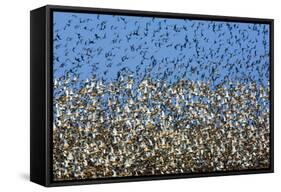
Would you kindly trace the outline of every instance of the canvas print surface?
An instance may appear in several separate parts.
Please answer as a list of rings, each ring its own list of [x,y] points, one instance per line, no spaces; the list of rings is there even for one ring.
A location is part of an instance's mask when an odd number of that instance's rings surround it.
[[[115,177],[221,172],[270,168],[270,116],[269,83],[270,64],[269,49],[270,36],[268,24],[263,24],[149,17],[54,11],[53,16],[53,115],[52,138],[52,173],[54,181],[78,180]]]

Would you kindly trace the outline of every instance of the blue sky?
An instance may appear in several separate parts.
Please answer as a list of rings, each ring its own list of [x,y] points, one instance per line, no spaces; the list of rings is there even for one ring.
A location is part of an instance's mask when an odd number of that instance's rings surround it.
[[[137,82],[148,76],[154,79],[163,79],[169,83],[173,83],[179,79],[186,79],[200,81],[209,81],[216,85],[227,80],[245,82],[253,81],[267,86],[269,78],[269,24],[259,24],[193,20],[159,18],[94,14],[63,12],[54,12],[54,78],[62,77],[67,73],[79,75],[80,82],[94,75],[105,82],[115,81],[120,71],[133,74]]]

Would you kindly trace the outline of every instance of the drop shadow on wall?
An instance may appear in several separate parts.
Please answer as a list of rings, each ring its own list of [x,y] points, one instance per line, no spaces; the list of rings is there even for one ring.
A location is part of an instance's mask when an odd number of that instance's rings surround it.
[[[23,180],[29,181],[30,179],[30,177],[28,173],[20,173],[19,177]]]

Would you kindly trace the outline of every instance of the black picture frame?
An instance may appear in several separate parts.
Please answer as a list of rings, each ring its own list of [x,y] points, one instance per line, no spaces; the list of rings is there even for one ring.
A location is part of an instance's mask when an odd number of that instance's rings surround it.
[[[167,179],[188,178],[233,175],[267,173],[274,173],[274,19],[268,19],[208,15],[186,14],[180,13],[156,12],[130,10],[108,9],[98,8],[46,5],[46,6],[30,11],[30,65],[31,63],[30,72],[30,122],[30,180],[38,184],[49,187],[71,185],[109,183],[153,180]],[[52,176],[52,126],[52,52],[53,54],[52,45],[52,12],[55,11],[93,13],[116,14],[120,15],[141,16],[172,18],[180,18],[189,19],[234,22],[257,23],[270,24],[270,169],[261,169],[238,171],[203,173],[173,174],[169,175],[147,176],[111,178],[107,178],[88,180],[53,181]]]

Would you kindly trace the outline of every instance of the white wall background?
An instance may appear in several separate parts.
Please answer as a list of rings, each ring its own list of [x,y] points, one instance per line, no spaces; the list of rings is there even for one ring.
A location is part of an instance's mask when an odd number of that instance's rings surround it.
[[[9,0],[1,2],[0,9],[0,101],[0,155],[0,191],[65,191],[93,191],[97,192],[108,191],[148,191],[152,190],[159,191],[217,191],[236,191],[276,191],[280,188],[281,174],[281,136],[280,127],[281,123],[280,119],[281,111],[281,91],[279,87],[281,83],[281,64],[280,50],[281,18],[280,5],[278,5],[279,0],[257,0],[253,1],[239,0],[228,1],[224,0],[171,0],[167,1],[161,0],[90,0],[86,1],[70,0],[59,1],[51,0],[26,0],[22,1]],[[33,183],[29,182],[29,11],[46,4],[62,4],[67,5],[96,7],[128,9],[175,12],[218,15],[271,18],[275,19],[275,174],[267,174],[217,177],[188,179],[153,181],[126,183],[95,185],[50,188],[45,188]]]

